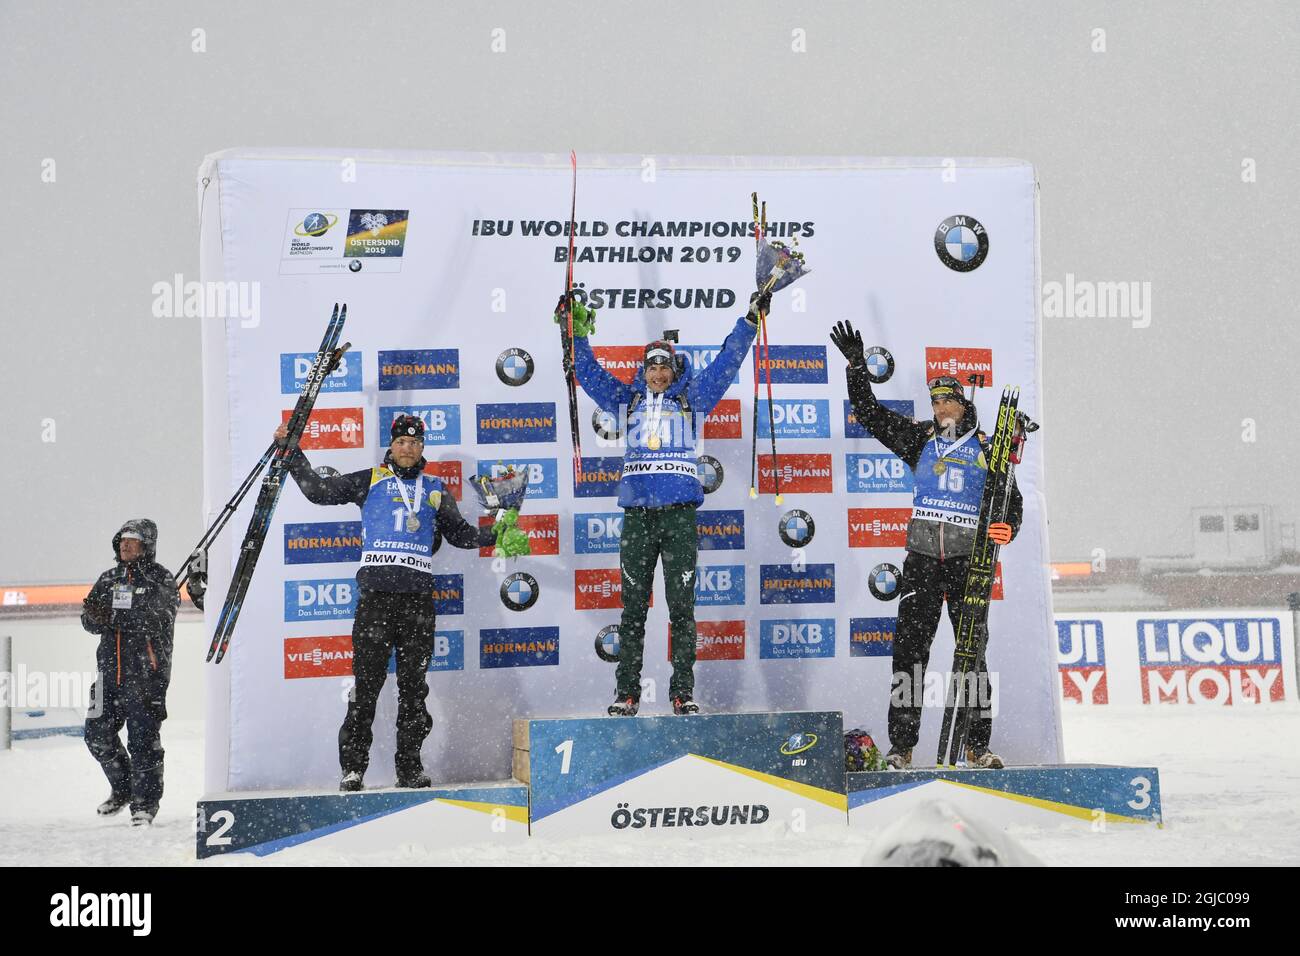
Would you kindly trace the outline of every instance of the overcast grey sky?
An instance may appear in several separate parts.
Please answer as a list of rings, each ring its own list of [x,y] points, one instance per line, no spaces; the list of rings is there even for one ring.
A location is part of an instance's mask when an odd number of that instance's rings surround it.
[[[1150,318],[1044,318],[1046,488],[1053,559],[1085,558],[1099,546],[1115,557],[1187,551],[1189,509],[1204,504],[1268,502],[1283,521],[1296,522],[1295,360],[1300,348],[1292,264],[1297,185],[1300,8],[1291,3],[511,3],[0,2],[0,179],[8,241],[0,260],[4,345],[0,350],[0,488],[5,530],[0,583],[87,582],[109,561],[108,539],[123,517],[149,514],[161,524],[161,560],[174,566],[202,531],[199,320],[152,318],[152,284],[178,273],[197,279],[196,166],[205,154],[233,145],[627,153],[1021,157],[1036,164],[1041,185],[1043,281],[1150,282]],[[206,52],[191,51],[193,30],[205,30]],[[505,30],[505,52],[490,49],[496,28]],[[45,160],[54,159],[55,182],[42,181]]]

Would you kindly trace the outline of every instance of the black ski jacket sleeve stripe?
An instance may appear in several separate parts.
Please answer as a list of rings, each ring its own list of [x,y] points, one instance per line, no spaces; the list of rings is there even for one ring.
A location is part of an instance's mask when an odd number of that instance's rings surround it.
[[[455,499],[449,492],[443,491],[437,517],[440,534],[453,546],[464,549],[475,549],[495,545],[496,536],[491,525],[480,527],[470,524],[460,512]]]
[[[298,486],[308,501],[320,505],[339,505],[352,504],[362,507],[368,494],[371,481],[371,469],[325,478],[316,474],[301,449],[297,449],[288,467]]]
[[[872,435],[914,470],[930,433],[929,424],[914,422],[905,416],[883,406],[874,395],[866,366],[850,366],[847,371],[848,396],[857,421],[870,431]]]

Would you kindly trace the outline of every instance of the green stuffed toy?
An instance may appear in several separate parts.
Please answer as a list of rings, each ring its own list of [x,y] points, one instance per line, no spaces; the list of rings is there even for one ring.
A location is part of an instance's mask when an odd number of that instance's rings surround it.
[[[574,336],[585,338],[594,334],[596,321],[596,310],[589,308],[575,296],[572,299],[573,331]],[[557,310],[553,315],[553,321],[559,324],[564,324],[564,320]]]
[[[493,553],[493,557],[517,557],[531,554],[530,541],[527,534],[518,528],[518,509],[512,508],[501,513],[494,525],[494,531],[496,535],[496,543]]]

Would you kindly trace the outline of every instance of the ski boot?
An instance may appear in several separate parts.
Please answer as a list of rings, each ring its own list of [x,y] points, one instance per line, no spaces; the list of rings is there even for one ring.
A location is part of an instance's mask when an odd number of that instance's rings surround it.
[[[1001,757],[986,748],[968,747],[967,752],[967,765],[973,768],[986,769],[1003,769],[1005,765]]]
[[[679,716],[698,715],[700,712],[700,706],[695,702],[690,694],[679,694],[672,699],[673,713]]]
[[[362,772],[353,770],[345,773],[342,778],[339,787],[340,791],[345,792],[357,792],[364,789]]]
[[[118,793],[114,792],[103,802],[97,808],[97,814],[102,817],[112,816],[118,813],[130,803],[130,793]]]
[[[131,815],[131,825],[134,827],[150,827],[155,817],[157,809],[141,808],[133,811]]]
[[[425,789],[431,787],[431,778],[421,770],[411,773],[398,773],[396,786],[401,789]]]
[[[906,749],[891,747],[885,759],[890,770],[906,770],[911,768],[912,751],[910,748]]]
[[[608,707],[607,712],[608,716],[618,717],[622,716],[631,717],[637,714],[639,707],[639,699],[629,696],[620,696],[615,699],[614,703]]]

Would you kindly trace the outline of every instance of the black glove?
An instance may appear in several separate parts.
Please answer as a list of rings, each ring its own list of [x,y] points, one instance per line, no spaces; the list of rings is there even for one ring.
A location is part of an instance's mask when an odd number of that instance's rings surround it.
[[[765,315],[769,313],[772,295],[771,292],[759,293],[757,291],[751,294],[749,310],[746,317],[752,322],[757,322],[759,311]]]
[[[830,332],[830,337],[835,346],[839,349],[851,366],[860,366],[865,365],[865,351],[860,330],[856,332],[848,321],[839,321]]]
[[[98,625],[105,626],[110,622],[112,614],[112,610],[111,606],[101,601],[92,601],[87,598],[84,603],[84,611],[91,620]]]

